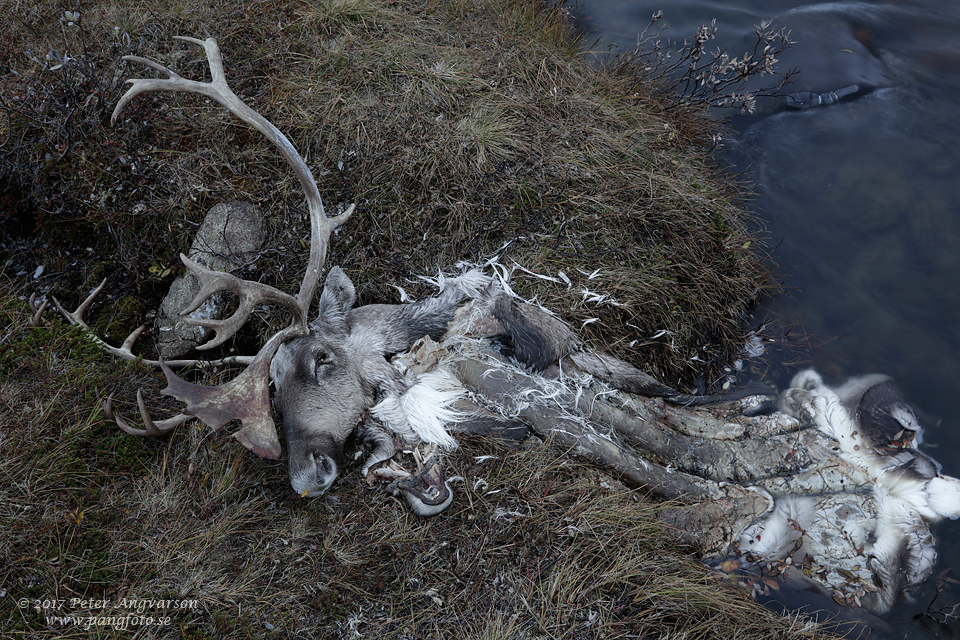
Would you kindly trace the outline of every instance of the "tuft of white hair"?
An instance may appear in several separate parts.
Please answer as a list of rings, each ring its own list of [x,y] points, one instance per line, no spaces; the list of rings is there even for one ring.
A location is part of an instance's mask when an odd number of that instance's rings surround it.
[[[940,476],[928,479],[914,477],[907,474],[899,473],[897,469],[881,475],[876,484],[876,494],[889,495],[891,500],[897,500],[930,522],[936,522],[945,518],[956,519],[960,516],[960,480],[950,476]]]
[[[816,391],[825,386],[822,377],[817,373],[815,369],[809,368],[795,374],[790,383],[790,388],[803,389],[809,391]]]
[[[838,442],[843,452],[859,458],[861,439],[858,425],[835,392],[828,387],[824,386],[810,392],[814,395],[814,423],[819,430]]]
[[[937,560],[937,553],[934,539],[927,526],[917,513],[898,496],[889,493],[882,483],[878,483],[874,490],[877,508],[876,540],[870,552],[871,566],[881,587],[877,595],[877,603],[874,608],[880,613],[885,613],[913,588],[928,577]]]
[[[809,393],[813,401],[813,421],[816,428],[839,444],[843,457],[866,470],[875,477],[880,473],[878,457],[865,446],[862,431],[855,418],[843,403],[842,399],[835,391],[825,384],[819,374],[814,369],[807,369],[796,374],[791,382],[791,388],[801,389]]]
[[[448,290],[455,290],[461,292],[471,299],[479,298],[494,280],[491,276],[484,274],[480,269],[470,268],[458,276],[447,276],[438,271],[437,277],[417,276],[422,280],[433,285],[442,293]]]
[[[940,476],[931,479],[927,484],[927,492],[929,496],[929,503],[930,509],[942,518],[957,519],[960,515],[960,479],[949,476]]]
[[[400,436],[409,444],[414,445],[421,442],[434,443],[446,450],[457,449],[457,442],[446,428],[447,424],[464,420],[469,416],[452,408],[453,403],[467,395],[466,389],[448,372],[441,368],[417,376],[417,382],[401,395],[389,395],[371,409],[371,414],[383,423],[385,427]]]

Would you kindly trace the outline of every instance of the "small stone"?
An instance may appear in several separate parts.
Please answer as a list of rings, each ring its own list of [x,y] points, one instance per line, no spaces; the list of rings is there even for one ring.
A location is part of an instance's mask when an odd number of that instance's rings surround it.
[[[256,206],[243,202],[219,203],[207,213],[193,241],[188,257],[213,270],[229,271],[253,260],[264,244],[267,231],[266,221]],[[185,272],[174,281],[157,314],[156,325],[159,334],[158,349],[162,358],[171,359],[179,357],[207,341],[209,332],[202,327],[187,325],[181,321],[181,311],[189,305],[200,290],[200,280],[190,272]],[[189,316],[207,319],[221,319],[229,294],[216,294]]]

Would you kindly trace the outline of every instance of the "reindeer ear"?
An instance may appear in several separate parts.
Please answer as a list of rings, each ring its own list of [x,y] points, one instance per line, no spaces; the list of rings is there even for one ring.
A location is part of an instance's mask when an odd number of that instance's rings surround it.
[[[328,273],[320,299],[318,317],[311,326],[318,323],[330,323],[336,325],[341,325],[345,328],[346,318],[352,308],[356,298],[355,288],[352,282],[339,266],[334,266]]]

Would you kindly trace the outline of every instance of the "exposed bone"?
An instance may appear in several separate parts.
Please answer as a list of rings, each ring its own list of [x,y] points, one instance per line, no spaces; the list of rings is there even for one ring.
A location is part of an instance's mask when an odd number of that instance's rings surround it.
[[[780,407],[798,420],[766,420],[753,414],[749,437],[726,416],[702,414],[692,419],[686,406],[668,407],[661,401],[606,403],[604,394],[550,383],[545,378],[460,353],[456,357],[460,378],[509,417],[520,417],[552,441],[617,471],[629,484],[688,506],[675,512],[673,521],[713,550],[730,540],[762,578],[774,562],[796,567],[805,548],[828,560],[856,561],[859,554],[871,554],[851,580],[852,596],[882,612],[931,572],[936,551],[925,520],[960,516],[960,480],[940,475],[938,466],[913,449],[914,414],[892,403],[874,379],[834,393],[811,375],[782,398]],[[306,322],[332,229],[351,214],[327,218],[313,177],[286,137],[239,100],[226,84],[216,41],[179,38],[205,48],[212,78],[208,83],[188,81],[149,59],[126,57],[168,75],[167,79],[135,80],[114,111],[114,120],[132,98],[146,91],[178,91],[209,96],[265,135],[278,149],[301,181],[310,213],[311,245],[309,264],[296,298],[267,286],[206,269],[183,257],[184,264],[202,280],[202,291],[185,312],[193,310],[215,292],[230,291],[241,297],[238,311],[227,320],[193,322],[216,332],[207,349],[233,336],[257,304],[277,304],[292,312],[292,324],[269,339],[245,372],[221,388],[187,384],[160,362],[169,383],[165,392],[187,403],[187,410],[215,430],[237,417],[244,427],[233,436],[262,457],[278,457],[279,444],[269,410],[268,369],[282,343],[295,338],[313,350],[291,351],[287,371],[295,371],[282,395],[289,400],[292,386],[318,393],[319,402],[305,402],[298,413],[349,415],[336,426],[343,437],[330,448],[338,460],[347,436],[374,402],[376,389],[399,396],[414,387],[416,372],[408,380],[387,364],[385,357],[409,348],[421,335],[441,336],[459,306],[471,298],[482,298],[490,319],[478,308],[458,320],[473,331],[507,331],[521,360],[539,372],[551,368],[593,375],[624,390],[660,397],[676,405],[700,404],[713,398],[684,395],[613,356],[586,350],[568,327],[546,311],[516,302],[506,284],[499,293],[480,286],[486,280],[477,274],[419,305],[374,305],[353,309],[356,291],[340,269],[331,269],[315,322]],[[417,475],[408,474],[391,462],[384,474],[398,476],[392,490],[403,494],[418,513],[429,515],[445,508],[453,497],[438,465],[415,452]],[[860,409],[865,401],[881,436],[896,428],[884,445],[906,450],[906,456],[865,450],[862,415],[850,412],[855,398]],[[354,378],[340,397],[350,399],[328,412],[327,392],[345,377],[323,373],[337,370]],[[183,416],[154,424],[137,396],[148,435],[161,435]],[[378,460],[394,449],[381,431],[372,431]],[[325,456],[331,471],[311,495],[321,495],[337,477],[335,459]],[[844,586],[846,568],[820,568],[833,585]],[[137,331],[111,352],[129,359]],[[89,330],[81,319],[96,291],[67,319]],[[683,429],[684,424],[700,420],[709,426],[701,431]],[[712,427],[724,436],[720,441],[705,436]],[[784,569],[779,575],[798,576],[798,569]],[[873,577],[884,583],[868,594]],[[350,366],[333,367],[341,354]],[[316,448],[303,447],[313,461]],[[900,544],[908,534],[914,545]],[[834,551],[843,544],[846,557]]]
[[[393,480],[387,489],[396,497],[404,497],[413,512],[418,516],[427,517],[438,514],[446,509],[452,502],[453,492],[436,457],[438,448],[436,444],[421,445],[426,452],[421,451],[421,446],[414,447],[412,453],[418,469],[414,474],[409,473],[394,460],[390,460],[387,465],[373,472],[375,477]]]

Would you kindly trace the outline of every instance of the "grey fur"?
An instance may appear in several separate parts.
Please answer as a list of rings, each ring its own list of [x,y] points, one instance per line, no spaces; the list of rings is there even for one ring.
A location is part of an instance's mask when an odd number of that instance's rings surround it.
[[[329,271],[320,300],[318,317],[309,324],[309,335],[293,339],[282,345],[271,363],[270,375],[276,389],[275,403],[282,416],[288,451],[291,485],[301,495],[316,496],[324,493],[339,474],[343,445],[375,401],[378,392],[401,395],[411,384],[387,360],[394,354],[409,349],[414,342],[426,335],[440,340],[456,310],[468,297],[454,279],[439,295],[416,303],[400,305],[377,304],[354,308],[356,294],[352,282],[338,266]],[[361,438],[372,443],[374,450],[367,461],[366,468],[388,459],[395,453],[390,437],[371,422],[358,433]]]
[[[579,341],[566,324],[545,310],[538,307],[520,302],[505,294],[495,296],[492,307],[492,313],[501,324],[513,343],[517,359],[539,373],[550,365],[574,353],[582,351]]]
[[[595,376],[620,390],[648,397],[661,397],[672,404],[687,406],[696,406],[732,400],[770,391],[766,386],[761,390],[754,386],[726,394],[695,395],[682,393],[654,378],[649,374],[609,354],[586,349],[567,324],[540,307],[518,301],[503,292],[495,297],[491,306],[492,315],[497,319],[512,342],[516,359],[536,372],[541,372],[552,364],[559,363],[563,369],[577,371]]]

